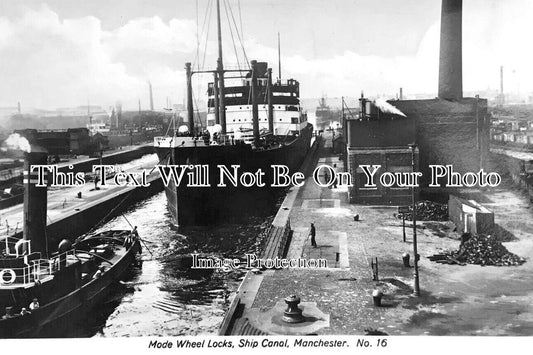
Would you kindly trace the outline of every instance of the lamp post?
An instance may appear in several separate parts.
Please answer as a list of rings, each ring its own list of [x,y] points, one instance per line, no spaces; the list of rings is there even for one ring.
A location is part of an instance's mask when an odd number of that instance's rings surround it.
[[[412,204],[413,210],[412,214],[413,230],[413,241],[414,263],[414,294],[416,297],[420,296],[419,276],[418,263],[417,241],[416,226],[416,204],[415,187],[413,186],[411,190]],[[417,146],[415,143],[409,144],[411,150],[412,156],[412,171],[415,172],[416,164],[415,153]]]

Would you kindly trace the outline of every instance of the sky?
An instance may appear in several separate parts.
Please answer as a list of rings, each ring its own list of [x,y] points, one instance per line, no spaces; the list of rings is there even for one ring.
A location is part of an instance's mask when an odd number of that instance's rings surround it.
[[[107,107],[120,101],[125,109],[137,109],[139,99],[143,108],[149,108],[148,81],[152,82],[156,109],[166,106],[167,96],[172,103],[182,103],[185,93],[184,62],[199,63],[205,69],[215,69],[217,55],[216,42],[214,0],[47,0],[0,0],[0,107],[15,107],[19,101],[24,108],[56,108],[92,104]],[[282,77],[299,79],[302,98],[356,96],[363,90],[367,96],[394,97],[401,86],[406,95],[437,92],[440,19],[441,0],[221,0],[225,65],[232,66],[237,62],[231,36],[235,37],[237,52],[241,66],[244,59],[234,26],[238,27],[248,60],[268,61],[277,76],[277,32],[281,38]],[[533,0],[463,0],[463,79],[465,92],[499,88],[499,67],[504,66],[506,91],[529,95],[533,93],[533,46],[529,43],[533,29]],[[205,85],[195,82],[195,97],[205,97]],[[197,76],[202,83],[209,79]],[[196,59],[199,47],[200,60]]]

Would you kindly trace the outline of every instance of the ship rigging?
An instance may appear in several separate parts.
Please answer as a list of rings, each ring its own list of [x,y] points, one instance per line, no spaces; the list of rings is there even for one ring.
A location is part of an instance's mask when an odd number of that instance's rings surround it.
[[[244,50],[245,66],[241,67],[235,44],[234,31],[242,46],[242,27],[239,32],[228,0],[223,0],[238,64],[237,68],[224,67],[220,0],[216,0],[218,56],[216,70],[208,70],[187,62],[185,66],[187,91],[186,99],[188,127],[176,133],[171,137],[155,137],[154,145],[162,163],[171,166],[187,164],[209,166],[209,171],[215,173],[220,164],[240,166],[242,172],[271,171],[270,166],[277,164],[285,165],[293,172],[298,169],[309,148],[313,127],[307,123],[307,116],[300,106],[298,81],[293,79],[283,81],[279,78],[273,83],[272,72],[267,63],[248,59]],[[249,214],[257,214],[269,210],[276,198],[276,194],[270,188],[254,189],[241,186],[222,188],[198,188],[177,186],[172,182],[165,188],[169,209],[179,226],[190,224],[212,224],[222,221],[234,220]],[[206,75],[213,77],[207,88],[207,129],[203,132],[195,125],[194,110],[193,75]],[[267,175],[265,180],[268,186],[273,176]],[[211,12],[212,4],[210,0],[207,13]],[[211,181],[217,181],[216,176],[210,176]],[[197,61],[200,56],[197,50]]]

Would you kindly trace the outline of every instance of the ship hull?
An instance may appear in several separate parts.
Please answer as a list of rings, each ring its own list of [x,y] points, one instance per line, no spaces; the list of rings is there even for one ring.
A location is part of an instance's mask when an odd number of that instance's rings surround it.
[[[313,127],[309,124],[297,138],[289,143],[273,149],[261,150],[253,150],[251,146],[247,144],[195,147],[156,148],[161,164],[178,165],[190,164],[195,165],[207,165],[209,173],[209,187],[192,187],[182,182],[178,186],[171,180],[165,190],[168,202],[168,207],[176,224],[180,226],[197,225],[211,225],[223,222],[238,222],[249,216],[258,216],[272,214],[276,199],[284,189],[271,187],[273,179],[273,165],[283,165],[288,167],[291,173],[297,172],[310,146]],[[264,173],[262,180],[266,186],[256,186],[244,187],[240,183],[235,187],[225,178],[226,187],[217,186],[221,181],[219,165],[223,165],[233,172],[231,165],[238,165],[240,174],[246,172],[255,173],[259,170]]]

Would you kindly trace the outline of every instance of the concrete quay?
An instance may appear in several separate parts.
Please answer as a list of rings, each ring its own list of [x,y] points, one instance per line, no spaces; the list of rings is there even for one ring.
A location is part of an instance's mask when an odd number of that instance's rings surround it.
[[[68,173],[75,173],[80,172],[91,173],[93,165],[103,164],[107,165],[124,164],[136,159],[140,159],[145,155],[152,154],[154,149],[152,144],[140,144],[142,145],[125,146],[120,149],[116,149],[104,152],[102,158],[93,158],[86,156],[81,156],[69,159],[56,164],[59,172]],[[9,187],[16,183],[22,183],[22,178],[23,168],[19,167],[0,171],[0,190]],[[17,195],[9,198],[0,200],[0,211],[16,205],[22,203],[23,199],[23,195]]]
[[[114,185],[108,180],[106,186],[99,186],[96,190],[93,182],[88,182],[82,186],[55,188],[48,188],[47,233],[50,245],[54,246],[62,239],[72,239],[90,230],[103,218],[119,213],[132,204],[150,196],[157,192],[162,191],[163,187],[158,171],[154,170],[148,177],[149,187],[120,186]],[[21,234],[23,217],[23,205],[21,204],[0,210],[0,243],[7,236],[17,237]],[[157,164],[158,160],[156,154],[149,154],[139,159],[120,165],[124,172],[137,172],[143,169],[149,171]]]
[[[403,266],[402,254],[406,252],[413,256],[412,225],[407,221],[407,242],[402,242],[402,220],[395,218],[396,206],[351,205],[347,203],[347,188],[322,188],[308,177],[289,206],[282,204],[290,219],[292,234],[285,258],[326,258],[329,266],[325,269],[293,268],[263,271],[260,275],[248,272],[239,289],[219,333],[227,335],[300,334],[362,335],[382,332],[391,335],[533,335],[533,312],[531,305],[533,298],[533,266],[530,260],[533,255],[533,212],[527,200],[517,192],[504,187],[487,191],[484,195],[484,203],[495,212],[498,230],[509,237],[504,244],[511,251],[529,260],[521,266],[497,267],[446,265],[431,262],[427,257],[445,249],[458,249],[460,243],[452,222],[419,222],[417,226],[421,293],[420,297],[413,296],[413,268]],[[310,331],[305,327],[287,332],[286,327],[272,327],[272,310],[278,309],[284,298],[293,294],[300,297],[304,310],[313,305],[329,317],[329,325]],[[337,170],[342,171],[342,160],[330,153],[331,137],[327,136],[314,164],[336,164]],[[308,239],[309,225],[315,223],[317,248],[312,247]],[[370,261],[375,256],[379,261],[378,281],[374,281]],[[375,289],[384,293],[381,307],[374,306],[372,294]],[[357,213],[360,217],[359,222],[353,219]]]
[[[120,149],[116,149],[104,152],[102,158],[95,158],[79,157],[71,159],[65,162],[58,163],[58,170],[64,172],[72,171],[77,172],[91,172],[93,165],[105,164],[109,165],[122,164],[127,163],[135,159],[139,159],[148,154],[153,154],[154,152],[153,143],[145,144],[120,147]],[[68,167],[72,165],[72,170]]]

